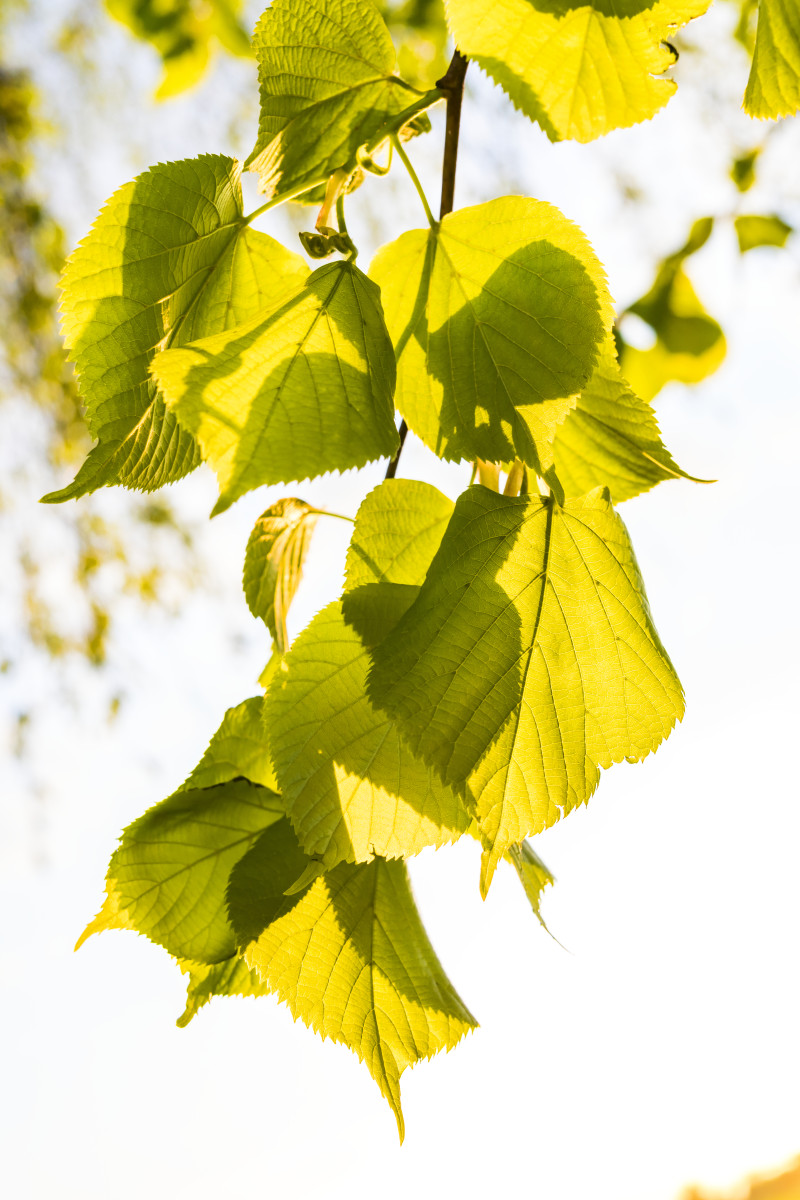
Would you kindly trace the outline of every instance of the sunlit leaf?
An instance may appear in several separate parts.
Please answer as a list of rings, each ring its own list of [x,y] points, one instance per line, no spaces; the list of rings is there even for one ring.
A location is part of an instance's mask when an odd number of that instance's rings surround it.
[[[269,837],[233,873],[229,896],[231,918],[239,934],[245,961],[297,1016],[323,1036],[348,1045],[366,1065],[396,1115],[401,1141],[404,1134],[399,1082],[403,1070],[457,1043],[476,1023],[447,978],[428,939],[415,906],[404,863],[379,859],[356,866],[344,863],[314,882],[302,896],[280,896],[280,907],[275,907],[280,885],[287,877],[284,846],[268,861]]]
[[[537,919],[543,927],[547,928],[541,914],[541,899],[544,889],[555,882],[554,877],[526,839],[519,843],[513,844],[507,849],[506,856],[514,866],[532,910]]]
[[[256,972],[250,969],[240,957],[235,955],[221,962],[212,964],[183,961],[178,964],[189,977],[185,1010],[175,1023],[180,1027],[186,1027],[200,1008],[216,996],[261,996],[269,994],[270,989],[263,984]]]
[[[491,0],[446,0],[448,23],[461,51],[480,65],[506,91],[516,106],[542,127],[552,141],[570,138],[585,142],[619,128],[648,119],[667,103],[677,84],[663,75],[675,63],[675,55],[668,42],[675,30],[708,9],[711,0]]]
[[[736,217],[734,223],[740,250],[742,254],[754,248],[766,246],[783,247],[793,231],[793,227],[776,214],[769,215],[743,215]]]
[[[341,261],[318,268],[300,288],[263,311],[256,319],[233,330],[160,355],[153,368],[169,408],[197,440],[205,459],[211,463],[220,483],[220,497],[214,512],[221,512],[243,494],[259,485],[300,480],[330,471],[362,466],[371,460],[393,454],[398,444],[392,399],[396,368],[376,286],[350,263]]]
[[[281,653],[288,648],[286,619],[291,602],[302,577],[303,566],[319,511],[297,498],[285,498],[275,503],[258,518],[247,544],[243,576],[243,587],[250,613],[264,621]]]
[[[800,109],[800,7],[795,0],[759,0],[758,19],[752,65],[744,100],[745,111],[752,117],[775,119],[792,115]]]
[[[372,701],[395,720],[415,753],[436,767],[447,783],[467,789],[491,848],[481,882],[485,893],[497,862],[512,844],[546,827],[589,798],[598,783],[600,768],[625,759],[639,760],[656,748],[683,713],[682,689],[654,627],[629,537],[603,488],[561,506],[540,496],[504,497],[478,485],[463,494],[416,601],[384,641],[375,648],[368,690]]]
[[[394,74],[395,52],[386,26],[370,0],[276,0],[264,13],[254,33],[254,47],[259,65],[261,107],[258,140],[245,165],[259,174],[261,189],[268,195],[292,193],[340,170],[349,171],[356,166],[356,151],[379,132],[388,121],[411,105],[419,93]]]
[[[471,818],[453,791],[441,782],[431,768],[415,758],[390,720],[371,706],[365,690],[369,656],[357,633],[343,622],[340,603],[326,607],[297,638],[271,685],[266,699],[264,719],[271,745],[276,774],[287,811],[304,850],[328,869],[343,861],[364,862],[376,855],[395,857],[414,855],[424,848],[455,840],[468,828]]]
[[[50,503],[78,497],[110,483],[149,491],[182,477],[200,462],[193,438],[166,409],[149,372],[158,352],[237,325],[303,282],[309,271],[304,261],[271,238],[243,226],[239,164],[227,157],[204,155],[198,158],[157,165],[116,191],[67,263],[62,281],[62,325],[66,344],[75,366],[90,431],[98,441],[72,484],[43,498]]]
[[[408,232],[378,253],[369,273],[379,283],[388,326],[398,358],[397,405],[412,430],[441,457],[450,460],[481,458],[491,462],[518,458],[545,476],[551,467],[554,432],[589,379],[601,344],[611,328],[613,312],[604,272],[583,234],[552,205],[522,197],[505,197],[449,215],[434,230]]]
[[[261,718],[263,699],[256,695],[227,710],[220,726],[200,761],[188,777],[181,790],[209,788],[241,777],[275,792],[279,791],[274,775],[265,731]]]

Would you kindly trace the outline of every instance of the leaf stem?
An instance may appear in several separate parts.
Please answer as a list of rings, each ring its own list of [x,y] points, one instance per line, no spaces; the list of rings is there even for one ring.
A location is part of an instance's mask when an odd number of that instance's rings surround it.
[[[326,174],[301,185],[290,191],[274,196],[264,204],[242,218],[242,223],[248,225],[260,215],[311,190],[328,182],[329,176]]]
[[[420,199],[425,212],[426,217],[431,227],[434,227],[436,223],[423,188],[415,170],[409,158],[401,144],[398,136],[395,132],[391,139],[395,150],[403,163],[416,190]]]

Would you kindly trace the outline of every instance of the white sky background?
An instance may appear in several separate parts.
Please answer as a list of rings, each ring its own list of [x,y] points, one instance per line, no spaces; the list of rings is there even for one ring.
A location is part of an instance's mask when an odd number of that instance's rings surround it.
[[[120,828],[173,789],[197,761],[226,708],[250,694],[269,649],[265,630],[250,618],[237,585],[247,535],[257,514],[287,489],[262,489],[210,524],[206,538],[218,572],[178,622],[122,615],[109,666],[131,697],[115,727],[106,726],[103,694],[89,671],[74,671],[84,702],[79,716],[58,702],[48,665],[21,650],[23,668],[2,681],[5,713],[42,701],[28,767],[11,764],[0,817],[3,935],[0,1190],[17,1199],[207,1200],[222,1194],[329,1198],[450,1194],[469,1200],[495,1193],[558,1200],[672,1200],[687,1183],[728,1187],[748,1172],[778,1164],[800,1151],[797,924],[800,907],[797,748],[797,522],[794,510],[800,380],[800,246],[739,256],[728,226],[688,266],[698,291],[729,337],[727,362],[701,389],[666,389],[656,403],[666,442],[686,470],[720,480],[710,487],[674,482],[623,506],[659,630],[687,689],[687,718],[654,757],[607,772],[592,803],[534,841],[559,880],[545,899],[545,917],[566,951],[539,929],[511,872],[501,870],[485,905],[478,898],[478,848],[460,844],[411,862],[415,891],[434,946],[481,1028],[454,1051],[403,1075],[406,1144],[399,1149],[393,1118],[363,1066],[343,1047],[323,1043],[271,999],[214,1001],[183,1031],[173,1025],[183,1006],[184,980],[164,951],[130,934],[103,935],[73,956],[72,943],[101,902],[104,870]],[[730,212],[738,198],[726,178],[730,146],[745,149],[764,132],[736,112],[747,73],[743,55],[730,51],[709,95],[699,59],[683,53],[678,96],[654,122],[589,146],[551,145],[470,69],[457,194],[460,206],[519,190],[557,203],[592,239],[619,302],[626,304],[650,284],[655,259],[681,244],[694,216]],[[137,120],[141,155],[114,142],[112,112],[99,113],[91,133],[102,141],[88,173],[60,174],[60,211],[79,234],[109,193],[152,161],[230,148],[212,104],[216,89],[243,76],[224,67],[201,91],[159,109],[141,101],[155,81],[150,51],[111,29],[107,40]],[[800,135],[788,123],[775,134],[743,211],[778,211],[800,227]],[[295,632],[338,591],[348,529],[333,521],[319,526],[308,575],[291,612]],[[392,204],[407,228],[424,222],[410,185],[370,181],[347,206],[350,229],[371,249],[369,208]],[[383,473],[381,466],[287,490],[349,513]],[[409,439],[400,474],[429,478],[454,497],[467,484],[468,469],[443,466]],[[210,510],[217,488],[206,468],[170,491],[177,505],[192,514]],[[433,135],[410,148],[433,198],[441,134],[441,117]],[[648,214],[620,203],[613,175],[620,168],[647,194]],[[709,46],[730,16],[724,6],[690,29]],[[261,227],[280,235],[286,228],[278,216]],[[245,127],[237,150],[248,150],[253,130]],[[52,509],[37,515],[45,533]]]

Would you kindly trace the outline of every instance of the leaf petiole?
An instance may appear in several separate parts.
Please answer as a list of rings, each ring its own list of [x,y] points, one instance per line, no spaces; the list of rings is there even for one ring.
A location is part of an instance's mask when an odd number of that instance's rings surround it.
[[[398,134],[395,133],[390,137],[395,150],[403,163],[416,190],[419,196],[425,212],[427,220],[432,228],[436,227],[436,223],[423,188],[411,162],[402,146]]]

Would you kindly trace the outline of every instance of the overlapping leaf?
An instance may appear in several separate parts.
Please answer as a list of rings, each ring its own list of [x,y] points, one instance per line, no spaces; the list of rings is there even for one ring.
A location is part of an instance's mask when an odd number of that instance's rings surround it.
[[[446,0],[447,21],[462,52],[474,59],[506,91],[516,106],[539,124],[553,141],[570,138],[585,142],[619,128],[648,119],[667,103],[677,84],[663,75],[676,59],[668,41],[674,30],[707,10],[711,0],[492,0]]]
[[[227,710],[221,724],[200,761],[180,789],[206,789],[238,778],[242,778],[275,792],[279,791],[274,775],[265,730],[261,721],[262,697],[256,695]]]
[[[279,651],[283,653],[288,647],[286,620],[290,604],[302,577],[303,565],[319,512],[303,501],[295,498],[285,498],[268,508],[258,519],[248,541],[243,572],[243,588],[250,612],[265,622]]]
[[[243,225],[239,164],[227,157],[204,155],[194,159],[155,166],[116,192],[69,260],[62,281],[63,336],[75,366],[90,431],[98,441],[72,484],[43,498],[50,503],[78,497],[109,483],[150,490],[182,477],[200,462],[194,440],[166,409],[149,372],[157,352],[233,326],[247,320],[268,303],[297,286],[309,273],[304,261],[267,236]]]
[[[775,119],[792,115],[800,109],[800,9],[795,0],[759,0],[758,22],[752,64],[744,99],[744,109],[751,117]]]
[[[371,706],[365,690],[369,656],[357,633],[345,624],[339,603],[326,607],[297,638],[267,693],[264,718],[272,749],[275,771],[287,810],[304,850],[328,869],[343,861],[364,863],[376,855],[401,858],[456,839],[468,828],[471,818],[453,791],[408,749],[394,724]]]
[[[301,288],[263,311],[255,320],[225,333],[159,355],[153,370],[169,408],[194,436],[218,477],[221,495],[214,512],[222,511],[247,491],[264,484],[300,480],[330,471],[362,466],[370,460],[393,454],[398,444],[392,397],[395,379],[394,357],[382,314],[378,288],[350,263],[342,261],[318,268]]]
[[[370,0],[276,0],[263,14],[254,34],[254,47],[259,65],[261,108],[257,143],[246,165],[260,175],[261,188],[268,196],[293,193],[333,174],[337,169],[350,170],[355,167],[357,151],[420,95],[394,74],[395,52],[385,24]]]
[[[582,233],[552,205],[522,197],[505,197],[449,215],[431,231],[411,231],[380,251],[369,272],[380,285],[387,322],[398,358],[397,405],[412,430],[442,458],[506,461],[518,458],[545,476],[552,466],[552,441],[556,431],[590,376],[601,344],[610,330],[613,312],[603,270]]]
[[[691,479],[676,463],[663,443],[652,406],[637,396],[622,377],[614,348],[611,342],[604,350],[587,386],[581,394],[576,405],[556,432],[554,448],[556,471],[567,496],[580,496],[598,486],[608,486],[615,502],[619,503],[650,489],[661,481],[681,477]]]
[[[222,962],[211,964],[184,961],[180,963],[181,968],[189,977],[185,1010],[176,1022],[179,1027],[186,1027],[200,1008],[216,996],[260,996],[269,994],[270,989],[262,983],[257,973],[249,968],[240,957],[234,955]]]
[[[682,688],[655,630],[627,532],[602,488],[561,506],[537,496],[506,498],[479,486],[463,494],[416,601],[374,652],[368,692],[373,702],[395,720],[414,751],[438,769],[445,781],[467,789],[475,804],[482,833],[492,847],[484,865],[481,888],[486,891],[497,862],[512,844],[543,829],[589,797],[599,781],[599,768],[626,759],[640,759],[654,749],[683,714]]]
[[[292,1013],[325,1037],[344,1043],[363,1060],[395,1114],[402,1141],[404,1130],[398,1079],[406,1068],[456,1044],[476,1023],[443,971],[424,930],[412,896],[404,863],[379,859],[364,865],[343,864],[317,880],[300,896],[282,896],[287,877],[284,848],[268,860],[268,834],[258,849],[233,872],[229,894],[230,912],[246,962],[287,1005]]]
[[[622,341],[620,358],[622,373],[639,396],[649,401],[668,382],[698,383],[714,372],[726,356],[726,341],[721,327],[706,311],[684,270],[685,260],[703,247],[712,232],[714,218],[704,218],[695,222],[685,245],[662,261],[650,290],[626,310],[649,324],[655,336],[655,343],[644,350]]]

